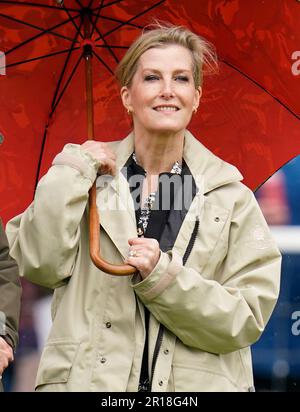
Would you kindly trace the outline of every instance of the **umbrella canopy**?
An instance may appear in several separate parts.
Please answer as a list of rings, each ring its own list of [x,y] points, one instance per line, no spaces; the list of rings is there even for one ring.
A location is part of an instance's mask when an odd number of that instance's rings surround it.
[[[214,153],[237,166],[245,177],[244,182],[253,190],[300,151],[300,77],[297,73],[297,51],[300,47],[300,33],[298,29],[300,18],[300,3],[295,0],[257,0],[253,2],[238,0],[204,0],[197,2],[190,0],[146,0],[66,0],[0,1],[0,49],[6,61],[6,75],[0,75],[0,134],[4,137],[0,149],[0,214],[5,221],[23,210],[32,200],[37,179],[48,169],[54,156],[68,142],[80,143],[87,139],[86,120],[84,64],[80,56],[87,45],[93,48],[93,80],[95,115],[95,136],[97,140],[107,141],[123,138],[130,130],[129,119],[121,104],[118,87],[113,75],[116,64],[144,26],[152,22],[154,18],[186,26],[214,43],[220,58],[220,75],[204,78],[204,94],[198,114],[193,119],[190,129]],[[83,20],[88,18],[92,33],[90,42],[84,38]]]

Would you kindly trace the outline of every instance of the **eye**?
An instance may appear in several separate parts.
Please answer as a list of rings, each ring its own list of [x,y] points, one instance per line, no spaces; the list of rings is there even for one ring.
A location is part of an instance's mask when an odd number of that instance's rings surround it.
[[[185,75],[179,75],[175,77],[175,80],[177,80],[181,82],[189,82],[189,77]]]
[[[144,79],[146,81],[152,81],[157,80],[160,78],[156,75],[146,75]]]

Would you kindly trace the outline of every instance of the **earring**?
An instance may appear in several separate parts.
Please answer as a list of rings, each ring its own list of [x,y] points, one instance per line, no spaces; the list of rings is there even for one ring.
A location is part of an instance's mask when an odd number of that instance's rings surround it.
[[[193,111],[195,115],[197,112],[198,108],[196,106]]]
[[[128,107],[127,109],[127,114],[130,115],[131,113],[130,109]]]

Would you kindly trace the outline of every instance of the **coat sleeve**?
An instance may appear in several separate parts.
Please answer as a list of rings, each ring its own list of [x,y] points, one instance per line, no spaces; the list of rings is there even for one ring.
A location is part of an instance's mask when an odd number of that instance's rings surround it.
[[[228,243],[226,257],[212,266],[216,268],[214,274],[200,273],[190,267],[183,267],[181,258],[173,252],[162,253],[159,262],[149,276],[141,282],[133,285],[136,292],[143,302],[157,319],[161,323],[174,333],[184,344],[205,351],[215,353],[228,353],[249,346],[257,340],[263,331],[278,298],[280,281],[281,255],[270,234],[268,227],[252,193],[248,191],[242,193],[232,214],[228,236],[221,236],[225,248]],[[204,271],[209,271],[210,264],[206,264]],[[217,259],[213,252],[210,259]]]
[[[21,290],[18,267],[15,261],[10,257],[8,243],[0,220],[0,333],[10,345],[14,348],[16,347],[18,340],[18,331],[20,308]]]
[[[80,233],[80,222],[87,204],[88,192],[96,177],[99,163],[87,153],[83,151],[79,145],[68,144],[61,153],[56,156],[52,166],[39,183],[36,190],[34,201],[25,212],[8,222],[6,230],[11,249],[11,254],[19,264],[20,275],[37,284],[51,288],[55,288],[63,284],[66,279],[71,276],[79,245]]]

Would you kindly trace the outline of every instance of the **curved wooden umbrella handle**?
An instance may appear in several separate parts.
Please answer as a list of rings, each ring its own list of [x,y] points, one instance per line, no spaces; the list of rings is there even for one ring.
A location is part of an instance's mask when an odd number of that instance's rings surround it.
[[[94,183],[89,193],[89,228],[90,250],[90,255],[93,262],[99,269],[109,274],[119,276],[126,276],[131,275],[137,272],[136,268],[130,265],[116,265],[109,263],[103,259],[100,255],[100,223],[99,216],[96,204],[96,184]]]

